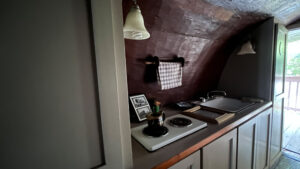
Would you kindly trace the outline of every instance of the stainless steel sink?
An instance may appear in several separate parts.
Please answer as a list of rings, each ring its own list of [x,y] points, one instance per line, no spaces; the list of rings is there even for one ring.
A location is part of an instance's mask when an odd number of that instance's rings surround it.
[[[202,109],[220,113],[237,113],[255,104],[256,103],[242,101],[238,99],[231,98],[225,97],[220,97],[213,99],[206,102],[202,103],[201,104]]]

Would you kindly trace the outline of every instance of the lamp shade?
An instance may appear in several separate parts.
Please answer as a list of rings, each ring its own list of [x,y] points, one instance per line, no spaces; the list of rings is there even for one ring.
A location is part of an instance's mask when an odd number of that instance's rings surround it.
[[[149,32],[146,29],[144,24],[144,20],[140,10],[138,6],[133,6],[130,11],[127,15],[123,29],[124,34],[124,38],[129,39],[137,40],[141,40],[148,39],[150,36]]]
[[[252,45],[250,41],[249,41],[245,43],[244,43],[241,48],[239,52],[236,54],[239,55],[252,54],[256,54],[256,52],[254,50]]]

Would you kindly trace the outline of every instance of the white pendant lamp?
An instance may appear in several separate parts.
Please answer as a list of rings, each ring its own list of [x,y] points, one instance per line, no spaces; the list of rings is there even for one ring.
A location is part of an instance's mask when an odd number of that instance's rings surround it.
[[[252,45],[250,41],[247,41],[247,42],[243,44],[240,50],[237,54],[238,55],[255,54],[257,53],[255,52]]]
[[[141,40],[148,39],[150,36],[149,32],[146,29],[144,24],[144,20],[139,7],[137,4],[136,0],[133,0],[134,4],[131,8],[129,13],[127,15],[123,29],[124,37],[124,38],[128,39],[137,40]]]

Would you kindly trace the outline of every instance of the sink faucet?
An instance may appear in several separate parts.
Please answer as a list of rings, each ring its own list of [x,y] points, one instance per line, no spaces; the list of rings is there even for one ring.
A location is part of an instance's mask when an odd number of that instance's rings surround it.
[[[228,94],[224,91],[218,90],[213,90],[215,91],[211,91],[207,93],[207,99],[213,99],[219,96],[222,96],[223,97],[227,95]]]
[[[206,98],[204,97],[199,97],[200,102],[204,103],[205,102],[213,99],[217,97],[223,97],[227,95],[228,94],[224,91],[218,90],[213,90],[215,91],[211,91],[207,93],[207,97]]]

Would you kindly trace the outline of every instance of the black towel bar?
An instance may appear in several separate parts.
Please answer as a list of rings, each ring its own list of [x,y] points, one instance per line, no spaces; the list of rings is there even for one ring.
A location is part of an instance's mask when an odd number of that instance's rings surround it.
[[[148,65],[156,65],[158,66],[160,61],[167,62],[179,62],[183,65],[181,66],[184,67],[184,64],[187,63],[183,57],[174,56],[174,58],[170,60],[161,60],[156,56],[150,56],[145,59],[145,64]]]

